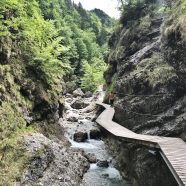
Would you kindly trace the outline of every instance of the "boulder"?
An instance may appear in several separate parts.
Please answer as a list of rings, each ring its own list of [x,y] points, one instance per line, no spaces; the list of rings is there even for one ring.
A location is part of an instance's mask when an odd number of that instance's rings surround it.
[[[66,101],[64,106],[65,110],[71,110],[72,109],[69,103],[67,102]]]
[[[79,88],[74,91],[73,92],[73,96],[76,97],[80,96],[83,97],[84,95],[83,91]]]
[[[20,185],[44,185],[60,186],[63,185],[80,185],[81,180],[85,172],[89,169],[89,165],[88,160],[84,157],[84,153],[80,150],[74,149],[69,148],[67,144],[65,139],[57,143],[56,140],[51,140],[43,135],[38,133],[34,134],[29,134],[28,136],[24,136],[25,149],[29,155],[29,160],[28,164],[22,172],[20,179]],[[64,181],[66,182],[61,182]]]
[[[98,129],[91,129],[90,132],[90,138],[93,139],[100,139],[101,137],[101,131]]]
[[[103,172],[102,177],[107,178],[109,177],[109,174],[108,173],[104,173]]]
[[[89,98],[93,96],[92,92],[88,91],[89,92],[86,92],[84,96],[85,98]]]
[[[74,141],[79,142],[83,142],[87,140],[88,139],[88,135],[87,132],[85,132],[79,131],[75,133],[74,136]]]
[[[77,86],[75,82],[73,81],[69,81],[71,82],[66,82],[66,92],[68,93],[72,93],[75,89],[76,91]]]
[[[95,155],[91,153],[86,153],[88,154],[83,155],[88,159],[89,163],[96,163],[97,160]]]
[[[73,95],[68,93],[64,96],[67,98],[73,98]]]
[[[79,114],[73,113],[69,113],[66,117],[67,121],[73,122],[77,122],[79,118]]]
[[[109,167],[109,162],[106,160],[98,160],[97,165],[98,167],[102,167],[105,168]]]
[[[95,105],[96,104],[92,103],[90,104],[85,108],[81,110],[83,114],[84,113],[89,113],[95,110]]]
[[[89,104],[90,103],[85,103],[83,99],[79,99],[75,101],[71,104],[71,106],[72,108],[77,109],[81,109],[86,108]]]

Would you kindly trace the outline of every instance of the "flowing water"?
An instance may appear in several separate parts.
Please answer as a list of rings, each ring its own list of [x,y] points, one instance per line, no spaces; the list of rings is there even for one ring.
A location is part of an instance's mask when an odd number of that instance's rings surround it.
[[[85,174],[83,180],[84,184],[82,185],[91,186],[129,186],[129,184],[124,180],[122,178],[118,170],[113,166],[112,162],[112,158],[107,151],[106,147],[103,141],[101,140],[90,139],[90,130],[93,128],[98,128],[97,124],[96,123],[91,121],[91,119],[91,118],[95,113],[94,111],[87,113],[82,113],[82,110],[78,110],[70,108],[68,103],[68,112],[79,114],[80,120],[77,121],[79,122],[71,122],[65,121],[66,123],[65,128],[66,126],[66,136],[69,140],[71,144],[71,148],[76,148],[84,150],[86,154],[90,153],[95,155],[97,160],[105,160],[110,163],[108,167],[100,167],[95,163],[90,164],[90,166],[89,170]],[[88,136],[88,138],[85,142],[81,142],[79,143],[74,141],[74,134],[77,130],[81,130],[86,132]],[[92,103],[92,101],[90,98],[90,103]],[[90,119],[84,119],[86,118],[90,118]]]

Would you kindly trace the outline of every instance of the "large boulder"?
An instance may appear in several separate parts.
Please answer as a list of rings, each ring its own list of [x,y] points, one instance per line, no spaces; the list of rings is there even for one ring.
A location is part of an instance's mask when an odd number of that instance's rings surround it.
[[[95,110],[95,105],[96,107],[95,103],[92,103],[90,104],[85,108],[80,111],[83,113],[89,113]]]
[[[85,93],[84,96],[85,98],[89,98],[93,96],[92,92],[89,91]]]
[[[88,170],[89,166],[87,159],[83,156],[83,152],[79,150],[75,149],[71,149],[65,144],[65,140],[58,142],[51,140],[43,135],[38,133],[35,134],[29,135],[24,137],[25,148],[30,156],[28,164],[23,171],[22,175],[20,179],[20,185],[50,185],[54,186],[67,185],[79,185],[85,172]]]
[[[94,129],[90,130],[90,138],[93,139],[100,139],[101,137],[101,131],[98,129]]]
[[[99,167],[108,168],[109,166],[109,162],[106,160],[98,160],[97,165]]]
[[[75,133],[74,136],[74,141],[79,142],[83,142],[87,140],[88,139],[88,135],[87,132],[85,132],[79,131]]]
[[[73,122],[77,122],[79,118],[79,114],[73,113],[69,113],[66,117],[67,121]]]
[[[91,153],[86,153],[88,154],[83,155],[88,159],[89,163],[96,163],[97,160],[95,155]]]
[[[90,103],[85,103],[83,99],[77,99],[79,100],[75,100],[71,105],[72,108],[77,109],[81,109],[86,108],[89,104]]]
[[[79,88],[74,91],[73,92],[73,96],[76,97],[80,96],[83,97],[84,95],[83,91]]]

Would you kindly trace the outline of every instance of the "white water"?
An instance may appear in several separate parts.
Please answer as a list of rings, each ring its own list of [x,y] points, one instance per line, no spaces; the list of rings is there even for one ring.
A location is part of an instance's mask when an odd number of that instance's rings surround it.
[[[88,142],[81,142],[79,143],[74,141],[70,139],[69,140],[71,144],[72,149],[73,148],[85,149],[86,150],[91,149],[95,149],[98,148],[94,145]]]
[[[79,114],[80,118],[77,122],[67,122],[66,120],[66,124],[65,126],[67,130],[66,132],[66,136],[71,144],[71,147],[81,149],[85,151],[85,153],[90,153],[95,155],[97,160],[106,160],[110,162],[108,168],[99,167],[95,164],[97,163],[91,164],[89,170],[85,174],[83,179],[86,184],[86,186],[128,186],[128,185],[125,180],[122,179],[119,172],[116,168],[113,167],[112,162],[112,158],[108,153],[105,146],[104,142],[102,140],[98,140],[90,139],[90,131],[93,126],[94,128],[96,124],[90,120],[84,118],[86,118],[91,115],[85,115],[88,113],[83,113],[79,110],[72,109],[70,106],[70,103],[67,103],[67,112],[69,112],[73,114]],[[77,129],[79,130],[86,131],[88,136],[88,137],[87,141],[79,143],[74,141],[73,139],[74,133]],[[102,91],[98,93],[98,97],[97,101],[102,101],[103,99],[104,94]],[[92,112],[92,115],[94,115],[94,112]]]

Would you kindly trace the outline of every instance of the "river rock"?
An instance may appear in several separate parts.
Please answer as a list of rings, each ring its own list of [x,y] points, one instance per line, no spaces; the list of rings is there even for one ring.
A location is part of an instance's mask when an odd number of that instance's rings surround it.
[[[90,163],[96,163],[97,160],[95,155],[91,153],[88,153],[84,155],[88,160]]]
[[[67,98],[73,98],[73,95],[68,93],[64,96]]]
[[[92,92],[89,91],[85,93],[84,96],[85,98],[89,98],[93,96]]]
[[[64,106],[65,110],[71,110],[72,109],[69,103],[66,101]]]
[[[83,91],[79,88],[77,89],[74,91],[73,92],[73,96],[75,97],[79,97],[77,96],[83,97],[84,95]]]
[[[90,132],[90,138],[93,139],[100,139],[101,137],[101,131],[98,129],[91,129]]]
[[[109,167],[109,164],[107,160],[98,160],[97,165],[98,167],[102,167],[105,168]]]
[[[82,109],[88,106],[89,104],[90,103],[85,103],[83,99],[77,99],[79,100],[75,100],[71,105],[72,108],[77,109]]]
[[[88,139],[88,135],[87,132],[85,132],[79,131],[75,133],[74,136],[74,141],[79,142],[83,142],[87,140]]]
[[[89,168],[89,164],[87,160],[83,155],[82,151],[73,149],[70,149],[62,140],[59,144],[56,142],[47,138],[41,134],[38,133],[23,137],[24,138],[25,147],[28,152],[30,156],[29,160],[29,164],[24,170],[21,177],[20,181],[20,185],[29,185],[27,186],[36,185],[50,185],[55,186],[76,185],[80,185],[81,179],[83,175]]]
[[[92,103],[85,108],[80,111],[83,113],[89,113],[95,110],[95,103]]]
[[[109,174],[107,173],[105,173],[101,175],[105,178],[108,178],[109,176]]]
[[[79,114],[73,113],[69,113],[66,117],[67,121],[73,122],[77,122],[79,118]]]

